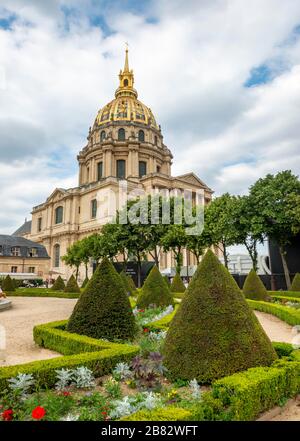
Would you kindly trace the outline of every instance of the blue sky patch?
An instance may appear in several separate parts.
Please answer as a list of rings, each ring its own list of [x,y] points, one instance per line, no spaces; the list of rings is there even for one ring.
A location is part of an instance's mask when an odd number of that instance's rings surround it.
[[[269,66],[265,64],[263,64],[257,67],[256,67],[251,70],[249,78],[247,80],[244,85],[246,87],[251,87],[256,86],[270,82],[273,78],[273,74]]]

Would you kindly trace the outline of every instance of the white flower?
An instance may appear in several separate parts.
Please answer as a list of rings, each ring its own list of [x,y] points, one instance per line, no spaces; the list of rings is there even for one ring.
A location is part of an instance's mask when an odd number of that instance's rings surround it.
[[[160,313],[150,319],[152,320],[150,322],[149,319],[144,319],[146,320],[142,321],[142,325],[144,325],[148,323],[153,322],[160,320],[166,316],[170,314],[174,311],[174,309],[172,305],[170,305]]]
[[[199,399],[201,395],[201,392],[200,387],[196,379],[194,379],[189,382],[189,387],[191,391],[191,394],[194,399]]]
[[[35,381],[32,374],[24,374],[20,373],[15,377],[8,380],[9,384],[9,386],[13,391],[17,391],[21,392],[22,395],[25,395],[29,390],[35,383]]]
[[[164,340],[166,337],[167,331],[160,331],[159,333],[151,332],[149,333],[148,338],[151,340],[159,342],[162,340]]]
[[[68,414],[59,420],[62,421],[77,421],[79,417],[79,415],[77,415],[69,413],[70,414]]]

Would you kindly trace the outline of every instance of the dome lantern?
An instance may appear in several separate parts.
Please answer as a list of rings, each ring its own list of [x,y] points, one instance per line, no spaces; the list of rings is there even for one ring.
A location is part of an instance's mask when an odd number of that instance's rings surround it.
[[[128,45],[126,42],[125,60],[123,72],[121,69],[120,72],[119,77],[120,83],[118,88],[115,93],[115,97],[126,96],[132,96],[137,99],[138,94],[136,90],[133,88],[134,82],[134,77],[133,70],[129,70],[128,51]]]

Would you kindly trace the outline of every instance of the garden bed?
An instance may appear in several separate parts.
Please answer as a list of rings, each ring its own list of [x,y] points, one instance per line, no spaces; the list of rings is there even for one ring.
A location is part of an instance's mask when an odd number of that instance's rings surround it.
[[[287,323],[292,326],[296,325],[300,325],[300,311],[287,306],[261,301],[256,301],[247,299],[248,304],[252,309],[274,315]]]

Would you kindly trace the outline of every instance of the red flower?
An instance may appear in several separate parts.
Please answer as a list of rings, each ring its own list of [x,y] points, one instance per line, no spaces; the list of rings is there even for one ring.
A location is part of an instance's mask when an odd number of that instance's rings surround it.
[[[38,406],[34,409],[33,409],[32,413],[32,417],[35,419],[39,420],[43,418],[45,416],[46,412],[44,408],[39,406]]]
[[[67,391],[64,391],[63,393],[63,397],[64,395],[66,397],[71,395],[71,393]]]
[[[5,421],[11,421],[13,418],[13,411],[12,409],[9,409],[5,410],[2,414],[2,419]]]
[[[150,331],[149,330],[148,328],[144,328],[144,332],[146,333]]]

